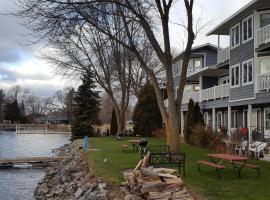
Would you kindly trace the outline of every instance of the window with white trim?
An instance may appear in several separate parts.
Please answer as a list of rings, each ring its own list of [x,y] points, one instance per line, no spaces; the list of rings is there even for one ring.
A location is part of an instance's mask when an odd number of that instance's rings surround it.
[[[239,24],[235,25],[235,26],[231,28],[231,46],[232,48],[236,47],[240,45],[240,25]]]
[[[265,109],[265,130],[270,130],[270,109]]]
[[[252,39],[253,37],[253,18],[254,17],[250,16],[248,17],[242,21],[242,37],[243,43],[248,41]]]
[[[231,67],[230,78],[231,87],[238,87],[239,85],[240,75],[239,71],[240,73],[240,65],[238,64],[239,65],[235,65]]]
[[[244,85],[251,84],[253,81],[253,59],[251,59],[242,63],[242,84]]]
[[[238,128],[238,123],[237,122],[238,116],[238,112],[236,111],[232,111],[231,114],[231,128]]]

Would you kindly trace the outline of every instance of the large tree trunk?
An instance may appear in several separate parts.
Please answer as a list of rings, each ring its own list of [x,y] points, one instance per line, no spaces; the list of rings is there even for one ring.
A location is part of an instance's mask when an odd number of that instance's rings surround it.
[[[165,131],[166,129],[166,134],[167,144],[170,145],[170,151],[173,153],[179,153],[180,149],[180,123],[178,123],[179,119],[180,118],[174,119],[169,118],[167,122],[164,124],[166,124]]]

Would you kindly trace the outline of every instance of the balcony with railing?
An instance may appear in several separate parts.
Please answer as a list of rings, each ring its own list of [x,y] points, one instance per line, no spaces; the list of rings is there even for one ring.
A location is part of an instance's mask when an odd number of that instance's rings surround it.
[[[230,47],[225,47],[227,48],[224,48],[218,51],[218,64],[224,63],[225,61],[229,60],[230,56]]]
[[[258,74],[257,77],[257,91],[269,91],[270,89],[270,72],[268,73]]]
[[[225,84],[221,85],[215,86],[207,89],[191,92],[186,93],[183,95],[182,104],[187,104],[191,98],[192,98],[194,102],[200,102],[212,100],[220,99],[229,97],[230,92],[230,88],[229,84]]]
[[[258,30],[257,31],[257,46],[259,46],[267,43],[270,42],[270,24],[267,25],[263,27]]]

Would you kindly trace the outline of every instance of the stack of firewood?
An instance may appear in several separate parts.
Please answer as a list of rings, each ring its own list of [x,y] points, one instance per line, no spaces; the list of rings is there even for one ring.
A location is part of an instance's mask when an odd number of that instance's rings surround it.
[[[192,196],[188,192],[184,186],[182,179],[176,175],[177,170],[164,168],[154,168],[149,165],[149,153],[137,165],[134,170],[131,170],[124,172],[125,184],[127,188],[134,192],[135,191],[140,194],[143,199],[156,200],[160,199],[165,200],[173,199],[176,200],[193,200]]]

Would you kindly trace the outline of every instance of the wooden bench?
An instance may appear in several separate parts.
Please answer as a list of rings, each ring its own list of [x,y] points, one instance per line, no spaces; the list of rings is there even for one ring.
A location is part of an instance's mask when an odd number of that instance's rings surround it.
[[[260,175],[260,166],[259,166],[252,164],[244,163],[235,161],[232,163],[239,165],[244,165],[246,167],[253,169],[257,171],[257,176],[259,179]]]
[[[199,160],[198,162],[197,160],[198,165],[197,168],[199,172],[201,172],[200,167],[202,165],[204,165],[210,167],[215,168],[217,172],[218,178],[221,178],[220,174],[221,170],[225,169],[226,168],[222,165],[216,164],[215,163],[203,160]]]

